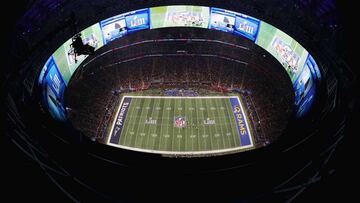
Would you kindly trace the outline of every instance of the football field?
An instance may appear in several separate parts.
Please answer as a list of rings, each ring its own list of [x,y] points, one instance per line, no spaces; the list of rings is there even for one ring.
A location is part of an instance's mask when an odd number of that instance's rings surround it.
[[[236,96],[193,97],[142,96],[123,96],[121,103],[114,119],[107,143],[113,146],[139,151],[166,154],[201,154],[223,152],[253,147],[251,134],[245,113],[241,104],[240,99]]]

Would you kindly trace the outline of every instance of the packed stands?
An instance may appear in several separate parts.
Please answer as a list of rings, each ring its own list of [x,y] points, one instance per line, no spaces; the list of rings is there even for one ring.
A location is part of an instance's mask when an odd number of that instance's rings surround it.
[[[247,41],[234,41],[232,36],[224,34],[216,36],[220,33],[215,33],[214,39],[204,39],[201,33],[189,39],[184,39],[173,33],[165,35],[170,38],[151,39],[157,35],[149,31],[149,38],[143,38],[146,33],[141,33],[110,45],[108,49],[91,59],[86,60],[73,77],[66,93],[67,105],[77,113],[71,120],[74,126],[89,136],[100,141],[104,141],[108,132],[108,128],[116,111],[122,93],[137,91],[145,91],[151,89],[154,95],[191,96],[203,96],[215,92],[222,94],[238,93],[246,104],[246,106],[254,133],[255,146],[267,145],[277,139],[286,126],[287,121],[292,113],[294,96],[290,80],[285,71],[277,61],[258,48],[250,45]],[[127,43],[126,48],[122,48],[123,43]]]

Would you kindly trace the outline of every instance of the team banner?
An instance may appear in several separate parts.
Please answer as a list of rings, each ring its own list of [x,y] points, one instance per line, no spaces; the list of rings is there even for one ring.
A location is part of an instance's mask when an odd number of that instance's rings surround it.
[[[119,143],[121,132],[123,128],[126,116],[131,102],[132,97],[125,97],[122,103],[117,116],[115,125],[114,126],[112,134],[111,133],[110,143],[117,144]]]
[[[242,107],[240,103],[238,98],[230,98],[230,103],[231,101],[232,108],[237,126],[238,132],[240,136],[241,143],[241,147],[242,146],[252,145],[250,132],[248,126],[244,112]]]

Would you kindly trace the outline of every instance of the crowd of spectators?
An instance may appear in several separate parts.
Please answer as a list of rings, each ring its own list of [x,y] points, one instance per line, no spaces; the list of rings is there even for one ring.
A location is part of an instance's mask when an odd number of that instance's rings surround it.
[[[198,92],[188,92],[183,90],[203,88],[221,94],[236,92],[242,96],[246,106],[254,133],[255,145],[259,146],[269,144],[277,138],[286,126],[287,121],[292,112],[294,98],[291,82],[285,71],[277,61],[245,43],[247,47],[239,46],[239,42],[231,42],[232,37],[227,40],[227,36],[220,37],[221,40],[202,39],[197,36],[193,36],[197,40],[180,38],[172,39],[177,35],[171,34],[172,40],[150,40],[142,41],[135,34],[133,46],[128,40],[126,50],[116,49],[115,44],[109,49],[116,50],[106,55],[102,55],[101,60],[95,60],[77,72],[69,84],[66,94],[66,104],[77,113],[70,119],[75,127],[79,129],[92,138],[103,141],[108,133],[108,128],[113,118],[122,93],[133,91],[143,91],[150,88],[160,90],[163,95],[188,95],[197,96]]]

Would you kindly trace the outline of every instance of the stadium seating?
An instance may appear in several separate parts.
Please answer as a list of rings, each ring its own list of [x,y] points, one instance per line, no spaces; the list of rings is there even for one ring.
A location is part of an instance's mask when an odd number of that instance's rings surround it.
[[[243,40],[236,40],[230,35],[215,33],[214,39],[205,38],[202,32],[193,32],[192,38],[184,39],[181,30],[176,33],[171,29],[170,34],[166,32],[157,33],[152,32],[135,35],[110,45],[109,50],[115,50],[93,60],[79,71],[69,85],[66,95],[67,104],[78,113],[71,120],[73,125],[88,136],[103,143],[108,133],[108,127],[113,118],[122,93],[133,91],[144,91],[151,89],[156,94],[179,96],[179,90],[192,89],[193,95],[206,95],[216,91],[220,94],[227,94],[231,92],[238,92],[245,103],[255,136],[255,146],[267,145],[277,139],[286,126],[287,121],[292,112],[293,94],[288,76],[275,60],[271,57],[266,57],[263,52]],[[123,44],[128,44],[125,49],[121,48]],[[143,40],[143,35],[146,35],[146,40]]]

